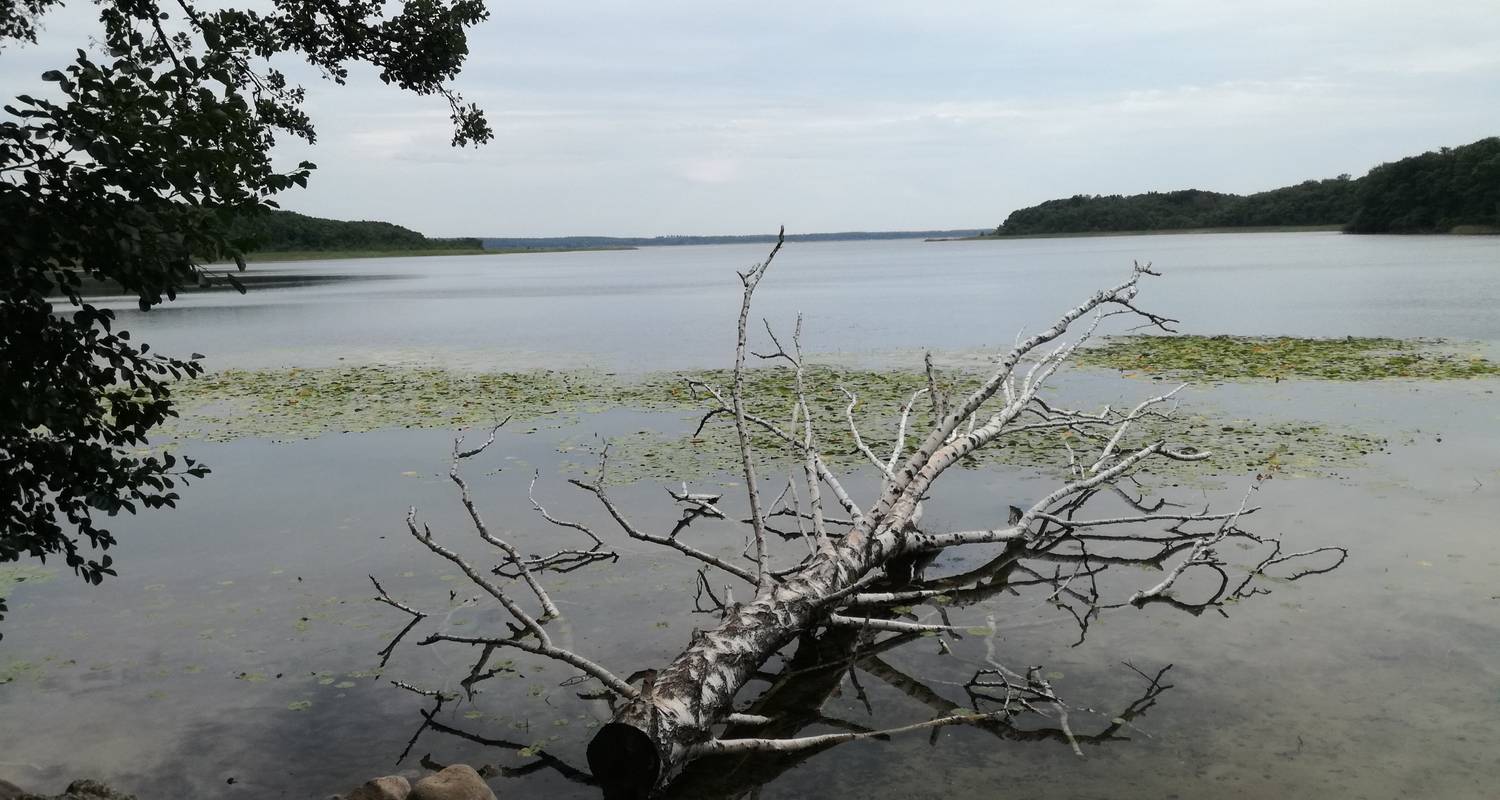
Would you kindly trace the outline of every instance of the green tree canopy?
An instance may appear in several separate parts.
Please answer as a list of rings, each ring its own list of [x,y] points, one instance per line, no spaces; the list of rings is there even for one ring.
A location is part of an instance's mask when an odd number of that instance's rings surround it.
[[[256,8],[201,8],[183,0],[98,0],[99,34],[68,64],[42,74],[34,94],[16,95],[0,117],[0,435],[0,562],[60,555],[73,571],[94,584],[114,573],[105,550],[115,541],[99,517],[175,504],[179,484],[208,471],[200,464],[166,455],[139,455],[151,430],[173,414],[170,381],[202,372],[198,359],[157,354],[114,325],[114,314],[90,304],[83,295],[84,277],[114,284],[148,310],[196,283],[235,277],[211,274],[201,265],[222,259],[245,263],[233,222],[268,212],[280,192],[307,183],[313,163],[278,172],[270,156],[279,135],[314,142],[315,130],[303,108],[304,92],[270,64],[273,57],[298,56],[340,84],[359,61],[375,66],[382,81],[419,95],[435,95],[448,102],[455,146],[483,143],[493,136],[482,112],[448,88],[467,55],[466,31],[487,16],[481,0],[332,1],[272,0]],[[0,0],[0,51],[36,41],[45,15],[64,0]]]
[[[1309,180],[1298,184],[1243,196],[1195,190],[1156,192],[1126,196],[1078,195],[1016,210],[993,232],[997,236],[1217,228],[1292,226],[1342,226],[1350,233],[1441,233],[1465,226],[1487,231],[1500,230],[1500,137],[1490,137],[1470,144],[1417,155],[1375,167],[1366,176],[1353,180],[1348,174],[1325,180]]]
[[[430,238],[416,231],[384,221],[345,221],[314,217],[281,210],[236,219],[231,229],[234,240],[243,242],[247,252],[364,250],[415,250],[482,249],[484,243],[478,238]]]
[[[1198,190],[1184,190],[1133,195],[1081,196],[1049,201],[1012,212],[995,231],[996,235],[1019,235],[1192,229],[1230,227],[1342,225],[1351,219],[1357,208],[1357,182],[1344,175],[1330,180],[1313,181],[1244,196]]]
[[[1445,232],[1459,226],[1500,227],[1500,137],[1491,137],[1466,145],[1432,151],[1378,166],[1364,178],[1359,197],[1360,205],[1349,226],[1351,233],[1418,233]]]

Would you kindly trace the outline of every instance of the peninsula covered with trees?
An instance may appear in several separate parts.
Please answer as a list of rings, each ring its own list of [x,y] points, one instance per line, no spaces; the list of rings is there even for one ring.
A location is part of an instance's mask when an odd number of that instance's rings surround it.
[[[309,216],[285,210],[273,210],[238,217],[232,226],[232,235],[243,242],[243,250],[252,257],[286,257],[301,253],[318,254],[321,258],[331,253],[360,255],[430,251],[482,251],[482,240],[475,238],[430,238],[416,231],[389,222],[377,221],[343,221]]]
[[[1131,195],[1078,195],[1016,210],[989,235],[997,237],[1180,230],[1309,227],[1340,228],[1351,233],[1500,233],[1500,137],[1491,137],[1466,145],[1434,151],[1377,166],[1361,179],[1345,175],[1325,180],[1314,180],[1245,196],[1192,189]]]

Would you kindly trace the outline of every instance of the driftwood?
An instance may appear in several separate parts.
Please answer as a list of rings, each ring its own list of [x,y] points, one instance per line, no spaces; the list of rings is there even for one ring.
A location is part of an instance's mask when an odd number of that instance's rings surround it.
[[[1166,438],[1125,446],[1141,421],[1169,419],[1178,387],[1124,410],[1107,407],[1091,412],[1061,408],[1038,394],[1075,351],[1108,319],[1119,315],[1169,332],[1172,321],[1135,305],[1139,281],[1157,273],[1137,264],[1127,279],[1063,314],[1051,327],[1016,343],[977,389],[963,397],[945,397],[928,359],[928,384],[904,405],[891,455],[881,458],[855,425],[856,396],[848,393],[846,419],[858,449],[882,478],[879,494],[865,505],[857,502],[825,460],[808,405],[799,321],[788,351],[767,325],[773,352],[750,354],[747,331],[753,295],[781,247],[779,240],[767,259],[744,273],[734,373],[728,388],[692,382],[709,404],[704,423],[723,417],[734,424],[744,479],[751,544],[743,560],[721,558],[683,541],[683,530],[702,518],[736,524],[716,495],[669,491],[684,517],[668,534],[638,529],[606,490],[607,446],[594,478],[571,483],[594,497],[626,536],[676,550],[699,563],[697,609],[719,616],[716,626],[694,632],[684,651],[657,670],[626,678],[551,640],[546,624],[560,614],[540,579],[543,573],[575,569],[616,557],[588,525],[560,520],[532,501],[543,520],[587,535],[588,548],[526,557],[486,526],[459,468],[494,444],[495,432],[474,449],[455,441],[450,476],[479,536],[500,552],[503,562],[487,573],[440,543],[411,509],[406,525],[416,539],[453,564],[514,620],[509,631],[463,635],[439,630],[419,643],[475,646],[480,653],[461,685],[466,692],[496,672],[486,667],[497,650],[516,649],[562,662],[601,685],[614,713],[588,746],[591,777],[570,767],[565,774],[603,787],[606,797],[644,798],[665,789],[695,758],[764,754],[786,765],[843,742],[956,725],[983,727],[1007,738],[1054,737],[1074,747],[1114,737],[1115,727],[1091,734],[1073,732],[1068,706],[1036,667],[1011,669],[994,654],[994,619],[986,620],[990,646],[960,705],[886,665],[878,653],[926,634],[942,640],[977,627],[952,625],[948,618],[998,591],[1034,587],[1076,619],[1081,633],[1105,609],[1165,604],[1197,614],[1265,591],[1255,579],[1276,567],[1290,580],[1336,568],[1348,554],[1336,547],[1286,553],[1278,540],[1241,529],[1258,477],[1237,507],[1191,511],[1135,492],[1134,477],[1159,462],[1201,462],[1212,454]],[[924,501],[941,474],[977,451],[1033,431],[1055,431],[1069,454],[1069,469],[1055,488],[991,529],[931,532],[920,527]],[[929,706],[932,715],[885,731],[845,726],[834,732],[799,736],[809,724],[841,728],[818,715],[819,698],[858,668]],[[796,702],[759,701],[737,713],[736,699],[768,659],[797,641],[797,653],[847,653],[836,671],[809,669],[778,691]],[[747,412],[744,391],[747,353],[790,368],[797,386],[789,426]],[[801,474],[782,496],[766,507],[751,439],[754,432],[773,438],[795,455]],[[999,552],[985,567],[927,581],[921,569],[939,550],[985,544]],[[1098,575],[1121,565],[1159,569],[1160,578],[1121,597],[1104,598]],[[806,543],[799,561],[785,566],[774,563],[770,519],[790,515]],[[1258,547],[1259,561],[1233,569],[1218,553],[1227,540]],[[937,422],[908,448],[912,410],[925,397]],[[903,618],[891,608],[940,600],[941,623]],[[1113,719],[1128,722],[1163,691],[1163,669],[1148,679],[1144,697]],[[425,616],[391,597],[376,582],[377,598],[413,616],[402,637]],[[1054,721],[1043,731],[1018,729],[1013,720],[1024,712]],[[397,683],[443,703],[447,695]],[[441,726],[427,713],[424,728]]]

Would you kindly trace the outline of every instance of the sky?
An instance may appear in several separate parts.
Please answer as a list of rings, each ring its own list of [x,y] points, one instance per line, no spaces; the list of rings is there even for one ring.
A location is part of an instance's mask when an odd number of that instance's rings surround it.
[[[1494,0],[1331,0],[1031,2],[796,2],[558,1],[490,4],[491,17],[470,33],[470,59],[454,87],[486,109],[497,137],[479,149],[453,150],[445,103],[383,86],[368,69],[340,87],[298,69],[320,137],[316,147],[288,146],[277,155],[290,165],[305,157],[319,165],[309,188],[283,195],[282,206],[322,217],[389,220],[434,235],[514,236],[722,234],[832,231],[993,228],[1012,210],[1054,197],[1194,188],[1245,193],[1347,172],[1358,176],[1379,163],[1500,133],[1500,5]],[[36,89],[40,71],[59,66],[88,39],[92,3],[78,1],[48,16],[40,45],[0,51],[0,87],[7,96]]]

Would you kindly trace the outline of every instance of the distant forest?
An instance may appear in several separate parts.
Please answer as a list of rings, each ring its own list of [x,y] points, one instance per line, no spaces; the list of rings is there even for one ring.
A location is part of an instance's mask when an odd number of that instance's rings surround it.
[[[237,220],[234,229],[234,238],[247,241],[246,252],[331,251],[400,251],[465,249],[476,250],[483,246],[478,238],[429,238],[420,233],[392,223],[376,221],[342,221],[313,217],[288,211],[280,210]]]
[[[485,247],[491,249],[533,248],[539,249],[594,248],[623,248],[657,246],[769,243],[777,240],[774,234],[744,235],[700,236],[694,235],[643,237],[576,236],[535,238],[507,238],[489,237],[482,240]],[[971,237],[988,232],[979,229],[950,230],[851,232],[788,234],[785,240],[795,242]]]
[[[1303,226],[1337,226],[1354,233],[1500,232],[1500,138],[1491,137],[1466,145],[1413,156],[1377,166],[1359,180],[1346,175],[1326,180],[1314,180],[1247,196],[1192,189],[1125,196],[1078,195],[1016,210],[990,235],[1003,236],[1219,228]]]
[[[288,211],[273,212],[237,220],[234,231],[235,238],[247,242],[246,252],[340,251],[499,250],[624,249],[649,246],[695,245],[774,242],[776,235],[674,236],[640,237],[578,236],[552,237],[429,238],[420,233],[388,222],[370,221],[343,221],[314,217]],[[988,231],[973,228],[954,230],[895,231],[788,234],[787,241],[834,241],[872,239],[903,239],[976,236]]]

